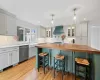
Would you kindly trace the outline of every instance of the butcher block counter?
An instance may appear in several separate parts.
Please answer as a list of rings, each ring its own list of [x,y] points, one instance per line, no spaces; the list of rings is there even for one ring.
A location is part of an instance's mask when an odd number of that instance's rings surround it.
[[[70,44],[62,44],[48,43],[42,43],[35,46],[39,48],[43,48],[56,49],[68,51],[67,50],[74,51],[78,52],[76,51],[81,52],[85,52],[94,54],[98,53],[96,54],[100,54],[100,51],[91,47],[87,46],[88,45],[84,45]]]
[[[38,69],[38,60],[39,62],[38,56],[39,58],[38,54],[42,52],[46,52],[49,53],[49,62],[50,60],[49,65],[51,67],[53,67],[54,59],[55,55],[60,54],[58,53],[62,53],[66,58],[67,56],[65,66],[66,67],[66,71],[74,74],[75,72],[75,58],[80,57],[78,58],[82,58],[89,59],[91,62],[91,66],[92,66],[91,70],[91,74],[92,76],[91,80],[96,80],[100,78],[98,74],[100,73],[100,68],[99,70],[100,66],[99,59],[100,54],[100,50],[98,50],[86,45],[69,44],[68,43],[64,44],[54,43],[40,43],[42,44],[38,44],[34,47],[37,47],[37,52],[36,59],[37,63],[36,61],[36,66]]]

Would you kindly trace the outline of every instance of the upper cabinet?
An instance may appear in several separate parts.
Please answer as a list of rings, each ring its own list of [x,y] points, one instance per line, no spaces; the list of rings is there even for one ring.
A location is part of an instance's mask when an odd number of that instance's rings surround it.
[[[12,14],[0,9],[0,35],[9,35],[14,36],[12,35],[17,35],[17,31],[16,22],[16,16]]]
[[[8,16],[7,14],[6,19],[6,24],[7,28],[6,26],[7,30],[7,35],[17,35],[17,29],[16,22],[16,18],[12,16]]]
[[[83,22],[79,24],[76,28],[76,36],[87,36],[88,34],[88,23],[87,22]]]
[[[45,38],[46,36],[46,28],[42,27],[43,26],[38,26],[38,38]]]
[[[1,13],[0,14],[0,33],[1,35],[6,34],[6,29],[5,31],[6,27],[6,18],[5,14]]]
[[[88,22],[81,22],[76,28],[76,44],[88,45]]]
[[[51,38],[52,36],[52,28],[46,28],[46,37]]]
[[[68,31],[67,36],[70,37],[74,37],[75,35],[75,25],[71,25],[67,27],[67,33]]]

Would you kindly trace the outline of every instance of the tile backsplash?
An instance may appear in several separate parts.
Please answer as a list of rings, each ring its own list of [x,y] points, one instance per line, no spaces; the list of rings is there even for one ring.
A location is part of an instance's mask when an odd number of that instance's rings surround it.
[[[17,42],[17,37],[15,36],[6,36],[0,35],[0,45],[5,45],[15,43]]]

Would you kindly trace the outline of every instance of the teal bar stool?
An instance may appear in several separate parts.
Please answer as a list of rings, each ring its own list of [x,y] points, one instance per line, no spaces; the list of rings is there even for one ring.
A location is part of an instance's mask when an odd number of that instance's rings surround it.
[[[79,58],[75,58],[75,80],[76,80],[77,77],[81,78],[83,80],[91,80],[90,77],[90,73],[91,75],[90,70],[90,63],[88,59]]]
[[[55,71],[62,71],[62,80],[63,80],[64,75],[65,71],[65,57],[63,55],[59,54],[55,56],[54,59],[54,79],[55,77]]]
[[[44,72],[45,75],[45,69],[47,66],[49,71],[49,54],[47,53],[40,53],[39,56],[39,60],[38,64],[39,68],[38,66],[38,71],[39,73],[39,69],[42,65]]]

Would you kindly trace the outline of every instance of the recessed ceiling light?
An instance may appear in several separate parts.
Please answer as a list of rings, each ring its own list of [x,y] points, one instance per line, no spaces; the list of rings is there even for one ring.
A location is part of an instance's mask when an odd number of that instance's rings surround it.
[[[86,21],[86,18],[84,18],[84,21]]]
[[[38,21],[38,24],[40,24],[40,21]]]

